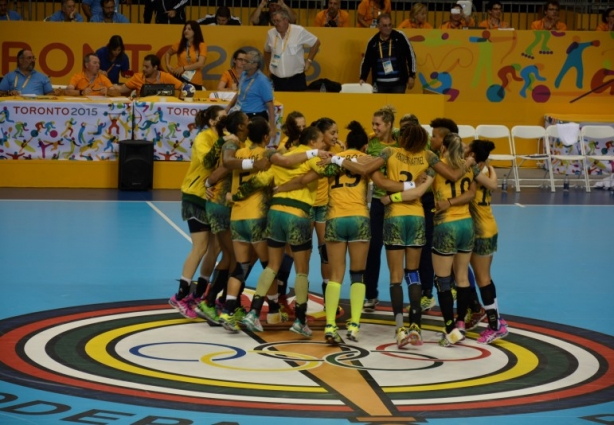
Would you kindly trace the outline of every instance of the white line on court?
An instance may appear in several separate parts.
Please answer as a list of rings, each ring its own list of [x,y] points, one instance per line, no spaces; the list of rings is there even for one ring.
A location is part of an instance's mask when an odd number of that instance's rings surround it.
[[[192,243],[192,241],[189,235],[187,234],[178,226],[167,216],[154,205],[150,200],[145,203],[149,206],[158,214],[169,224],[187,240],[191,243]]]
[[[525,206],[519,203],[515,203],[516,206],[523,208],[525,208]]]

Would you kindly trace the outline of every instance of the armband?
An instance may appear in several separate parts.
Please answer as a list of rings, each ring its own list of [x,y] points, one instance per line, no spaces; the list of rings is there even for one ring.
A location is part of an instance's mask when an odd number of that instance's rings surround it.
[[[416,187],[415,183],[412,181],[405,181],[407,182],[403,182],[403,191],[406,191],[412,189]]]
[[[214,185],[211,185],[208,179],[205,181],[205,186],[208,188],[212,187]]]
[[[344,161],[344,158],[339,156],[335,156],[337,155],[331,157],[331,162],[341,167]]]
[[[243,160],[242,161],[242,169],[245,170],[249,170],[253,169],[254,164],[254,160],[250,159],[245,159]]]
[[[391,201],[395,203],[399,202],[403,202],[402,195],[402,193],[398,192],[391,195],[390,196]]]
[[[306,151],[306,155],[308,160],[313,158],[317,156],[318,156],[318,149],[314,149]]]

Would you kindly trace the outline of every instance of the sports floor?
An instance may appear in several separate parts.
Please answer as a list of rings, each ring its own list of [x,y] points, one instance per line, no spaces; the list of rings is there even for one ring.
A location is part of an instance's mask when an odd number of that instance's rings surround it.
[[[510,336],[490,346],[477,345],[474,331],[458,346],[443,349],[436,344],[442,323],[437,309],[424,316],[424,346],[397,350],[391,313],[385,301],[374,314],[364,314],[359,342],[330,347],[324,344],[321,319],[312,322],[313,340],[303,340],[284,326],[269,327],[264,333],[230,333],[202,322],[185,320],[167,305],[190,247],[186,224],[180,220],[180,191],[120,192],[113,190],[67,190],[0,189],[0,424],[231,424],[460,424],[614,424],[614,193],[605,191],[559,190],[554,194],[535,188],[516,193],[495,193],[493,203],[499,226],[499,250],[492,265],[501,311],[510,326]],[[322,317],[318,254],[312,256],[310,314]],[[379,299],[389,301],[387,269],[383,255]],[[261,268],[257,264],[247,282],[253,288]],[[349,285],[346,279],[341,298],[349,299]]]

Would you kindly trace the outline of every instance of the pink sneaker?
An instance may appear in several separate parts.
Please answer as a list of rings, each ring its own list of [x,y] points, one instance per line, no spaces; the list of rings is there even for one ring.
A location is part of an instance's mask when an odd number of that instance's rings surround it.
[[[179,313],[186,318],[193,319],[198,318],[194,310],[195,305],[193,296],[189,295],[180,300],[176,300],[176,295],[173,295],[169,300],[169,304],[179,311]]]
[[[480,344],[489,344],[499,339],[506,337],[509,333],[507,326],[507,324],[504,320],[500,320],[499,327],[497,331],[493,330],[489,327],[484,331],[480,335],[480,337],[476,340]]]

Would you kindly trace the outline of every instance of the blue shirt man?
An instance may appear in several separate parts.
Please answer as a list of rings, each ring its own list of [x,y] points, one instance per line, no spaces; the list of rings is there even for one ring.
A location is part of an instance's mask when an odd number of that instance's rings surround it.
[[[84,13],[90,22],[96,22],[92,20],[95,16],[103,14],[103,7],[100,0],[83,0],[81,5]],[[113,12],[119,13],[119,0],[113,0]]]
[[[35,61],[36,59],[31,51],[27,50],[22,50],[17,54],[18,66],[16,70],[6,74],[0,83],[0,91],[6,92],[10,95],[43,95],[53,93],[54,91],[49,78],[45,75],[34,70]]]
[[[22,18],[17,12],[10,10],[8,10],[8,0],[0,0],[0,21],[18,21],[22,20]]]
[[[115,11],[116,3],[115,5],[115,0],[101,0],[100,3],[102,5],[102,9],[100,13],[94,14],[90,20],[90,22],[101,23],[129,23],[129,20],[123,15]]]
[[[61,9],[53,14],[44,20],[51,22],[84,22],[83,17],[77,12],[75,2],[74,0],[62,0],[62,4]]]

